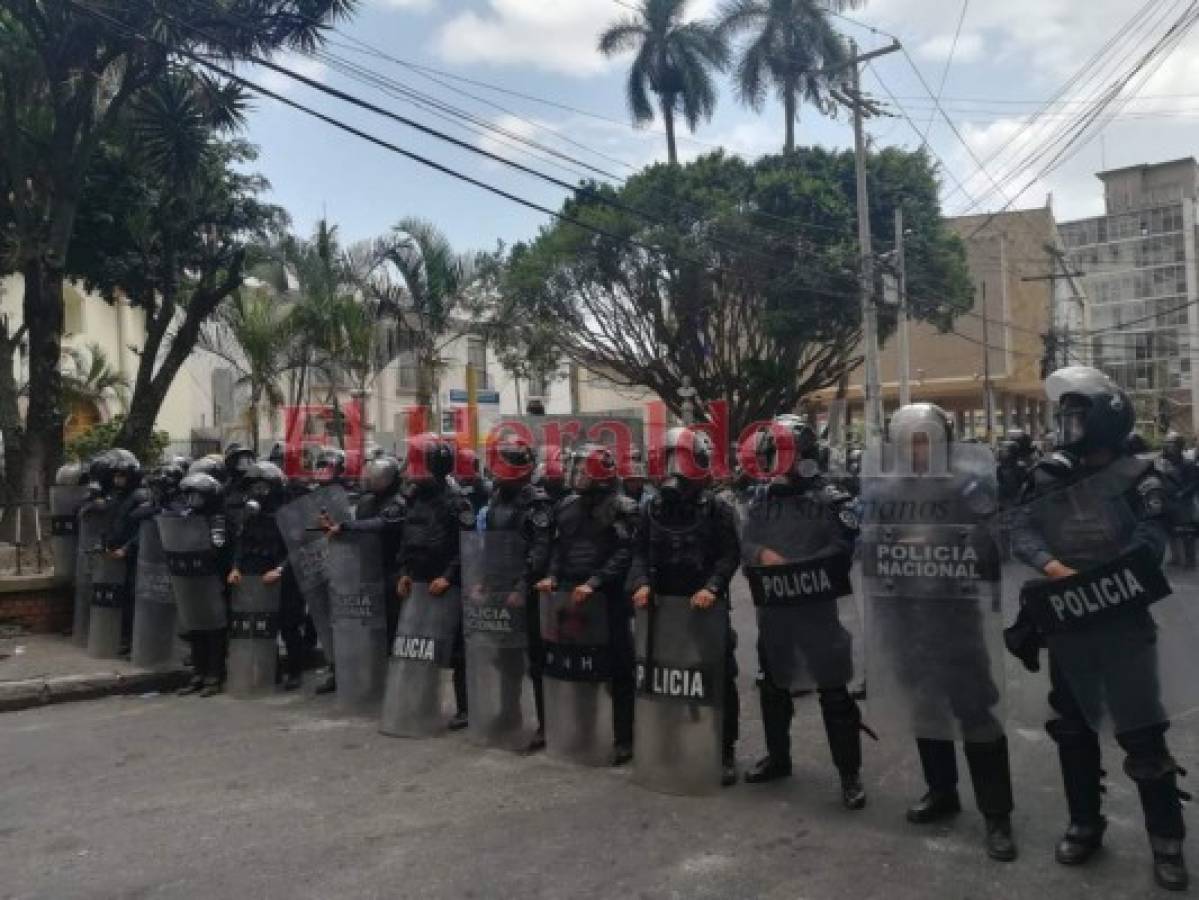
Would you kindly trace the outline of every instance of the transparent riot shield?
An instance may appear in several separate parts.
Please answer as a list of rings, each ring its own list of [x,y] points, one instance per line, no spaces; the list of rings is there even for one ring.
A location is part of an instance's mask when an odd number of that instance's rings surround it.
[[[439,735],[447,729],[445,697],[449,686],[449,670],[452,666],[453,646],[461,621],[462,608],[458,589],[454,588],[439,597],[431,596],[427,582],[413,583],[410,595],[402,601],[397,632],[390,657],[382,710],[380,732],[391,736],[421,738]]]
[[[636,683],[634,780],[646,788],[671,794],[700,795],[718,791],[721,783],[722,737],[726,654],[730,638],[728,608],[724,603],[702,610],[692,608],[689,597],[667,596],[653,598],[648,608],[635,610]]]
[[[568,591],[541,595],[540,608],[544,658],[543,681],[547,753],[589,766],[608,765],[614,740],[612,699],[610,686],[611,662],[607,598],[596,591],[582,603],[574,603]]]
[[[75,571],[76,575],[74,600],[73,641],[78,646],[87,647],[92,601],[93,568],[99,546],[111,512],[104,504],[89,503],[80,509],[78,520],[79,535],[77,543]]]
[[[330,540],[328,550],[329,590],[337,682],[337,699],[340,707],[347,712],[376,712],[384,690],[388,659],[384,572],[380,539],[377,533],[341,531]]]
[[[520,532],[500,530],[461,534],[463,614],[470,721],[468,736],[476,744],[512,750],[526,749],[536,726],[532,714],[531,683],[526,679],[528,637],[526,613],[529,587],[525,580],[526,546]]]
[[[169,665],[175,660],[177,613],[166,556],[163,548],[156,518],[147,518],[139,525],[139,550],[136,569],[134,593],[134,615],[131,654],[131,660],[135,666],[151,669]]]
[[[999,556],[995,538],[997,502],[996,466],[989,446],[951,443],[941,439],[917,439],[905,446],[878,444],[868,448],[863,459],[860,550],[866,623],[870,721],[880,734],[907,733],[917,738],[990,742],[1003,737],[1005,713],[1004,625]]]
[[[348,495],[343,487],[336,485],[326,485],[283,506],[276,512],[276,521],[287,545],[290,564],[317,631],[318,638],[327,660],[332,665],[334,661],[334,640],[331,615],[328,570],[328,542],[318,525],[321,514],[326,513],[334,522],[345,522],[351,518]]]
[[[830,506],[824,488],[804,490],[771,484],[754,489],[738,501],[738,528],[742,549],[743,571],[753,595],[758,625],[759,656],[766,676],[779,688],[794,692],[849,685],[854,678],[853,653],[862,631],[850,577],[852,558],[839,512]]]
[[[129,599],[128,564],[126,558],[114,559],[101,550],[93,553],[92,566],[92,599],[89,620],[87,649],[89,656],[99,659],[116,659],[120,654],[122,639],[122,622]]]
[[[87,498],[88,488],[82,485],[56,485],[49,488],[49,496],[51,523],[51,542],[56,576],[65,580],[72,580],[75,576],[79,527],[78,514],[81,507]]]
[[[212,547],[211,526],[208,518],[202,515],[168,513],[158,516],[159,532],[167,563],[176,604],[178,629],[183,636],[191,632],[224,629],[227,625],[222,564],[218,552]]]
[[[1092,729],[1118,734],[1180,720],[1199,709],[1199,615],[1189,594],[1175,592],[1161,570],[1167,524],[1148,507],[1159,501],[1142,498],[1136,487],[1146,464],[1126,457],[1105,469],[1027,501],[1011,513],[1013,550],[1026,564],[1043,565],[1044,553],[1076,572],[1072,576],[1052,581],[1026,567],[1023,572],[1032,576],[1021,588],[1020,603],[1048,647],[1051,675],[1063,695],[1068,692]]]
[[[232,591],[226,689],[234,697],[252,697],[272,692],[274,688],[278,659],[277,641],[282,581],[266,585],[261,575],[244,575]]]

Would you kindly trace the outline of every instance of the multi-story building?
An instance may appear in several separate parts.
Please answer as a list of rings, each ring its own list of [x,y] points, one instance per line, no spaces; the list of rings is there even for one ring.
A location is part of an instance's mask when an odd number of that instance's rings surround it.
[[[1157,164],[1136,166],[1098,173],[1105,189],[1105,215],[1060,225],[1071,268],[1084,272],[1089,305],[1089,332],[1086,342],[1093,364],[1103,369],[1133,395],[1137,408],[1138,428],[1151,437],[1168,427],[1199,434],[1199,388],[1192,361],[1192,348],[1199,347],[1199,269],[1197,265],[1196,203],[1199,196],[1199,165],[1193,157]]]

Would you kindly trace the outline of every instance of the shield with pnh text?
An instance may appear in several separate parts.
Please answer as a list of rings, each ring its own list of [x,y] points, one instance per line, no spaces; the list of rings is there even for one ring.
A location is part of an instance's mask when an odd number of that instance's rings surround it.
[[[596,591],[577,604],[569,591],[542,594],[540,603],[541,629],[544,651],[543,685],[545,708],[545,734],[547,750],[551,755],[586,765],[600,766],[608,764],[614,737],[613,709],[610,682],[611,677],[610,642],[607,598]]]

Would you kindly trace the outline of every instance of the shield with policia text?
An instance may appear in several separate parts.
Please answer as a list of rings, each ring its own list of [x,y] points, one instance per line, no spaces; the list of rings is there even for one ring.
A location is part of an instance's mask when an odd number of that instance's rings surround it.
[[[609,627],[606,597],[595,591],[582,603],[574,603],[569,590],[542,595],[540,603],[541,629],[544,651],[543,687],[545,710],[545,736],[548,754],[590,766],[607,766],[614,738],[613,708],[610,686],[611,672]]]
[[[316,629],[319,641],[328,663],[334,664],[335,648],[330,605],[328,565],[328,541],[319,526],[321,514],[326,513],[333,522],[347,522],[351,517],[348,496],[344,488],[338,485],[325,485],[282,506],[275,514],[278,527],[284,538],[289,553],[289,563]]]
[[[56,576],[67,581],[74,579],[76,564],[79,520],[78,516],[79,510],[87,498],[89,488],[85,485],[54,485],[49,488],[49,499],[51,519],[51,541]]]
[[[436,736],[445,732],[448,725],[445,700],[448,689],[454,642],[461,619],[461,602],[458,588],[452,588],[440,596],[430,595],[428,582],[415,582],[408,597],[402,600],[397,632],[392,647],[382,708],[380,731],[390,736],[419,738]]]
[[[134,598],[134,615],[131,654],[133,664],[142,668],[151,669],[171,664],[175,658],[177,614],[166,557],[163,548],[156,517],[147,517],[139,524],[139,548],[135,575]]]
[[[223,591],[225,573],[219,548],[213,547],[212,526],[209,517],[199,514],[166,512],[158,517],[159,531],[169,571],[176,604],[179,633],[186,635],[193,631],[207,631],[226,628],[227,620]]]
[[[636,683],[634,780],[645,787],[670,794],[697,795],[718,791],[721,783],[722,739],[726,648],[729,640],[728,611],[723,602],[709,609],[694,609],[688,596],[654,596],[647,608],[635,610]]]
[[[240,582],[232,588],[227,667],[227,691],[235,697],[253,697],[272,692],[274,688],[278,657],[277,642],[282,580],[267,585],[260,574],[243,574]]]
[[[532,706],[531,684],[526,677],[528,637],[526,617],[529,586],[525,580],[526,546],[522,535],[513,529],[461,533],[463,631],[465,638],[467,682],[470,715],[469,736],[476,744],[514,750],[526,749],[535,726],[531,718]]]
[[[830,508],[822,490],[806,491],[779,485],[758,486],[738,502],[738,530],[741,543],[743,568],[756,607],[759,646],[766,676],[779,688],[794,692],[849,685],[854,677],[853,647],[862,632],[850,578],[852,556],[844,540],[838,542],[842,514]]]
[[[106,504],[92,501],[85,504],[80,510],[78,516],[78,538],[76,550],[74,612],[72,637],[75,644],[87,648],[92,601],[93,570],[99,547],[111,513],[110,507]]]
[[[1032,577],[1021,589],[1020,603],[1047,646],[1054,670],[1066,681],[1088,723],[1095,729],[1118,734],[1180,719],[1199,710],[1199,618],[1192,596],[1175,592],[1161,570],[1166,536],[1162,496],[1138,491],[1147,463],[1127,456],[1096,473],[1022,503],[1010,516],[1014,547],[1036,548],[1072,569],[1076,575],[1052,581],[1025,569]]]
[[[1002,597],[996,532],[997,489],[995,460],[988,446],[950,442],[945,426],[935,421],[904,433],[893,443],[876,443],[866,448],[862,472],[860,557],[865,598],[870,719],[879,733],[907,733],[917,738],[989,743],[1004,736],[1005,698]]]
[[[330,539],[328,548],[329,590],[337,682],[338,706],[347,711],[376,711],[383,695],[388,662],[385,583],[381,541],[377,533],[341,530]]]

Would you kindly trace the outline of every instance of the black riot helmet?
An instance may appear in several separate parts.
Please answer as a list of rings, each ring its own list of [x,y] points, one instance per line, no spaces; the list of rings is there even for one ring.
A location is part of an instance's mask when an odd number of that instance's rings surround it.
[[[662,457],[662,476],[659,488],[665,499],[694,496],[705,486],[711,482],[715,453],[714,446],[709,435],[705,432],[685,427],[674,427],[667,432],[661,449]]]
[[[365,490],[377,496],[386,496],[393,493],[399,488],[402,473],[399,461],[393,456],[384,455],[372,459],[366,466],[363,476],[363,486]]]
[[[80,463],[68,463],[59,468],[56,473],[54,482],[56,486],[78,486],[86,483],[86,470]]]
[[[819,438],[815,428],[803,417],[791,414],[776,416],[771,425],[757,433],[754,452],[760,476],[771,476],[784,480],[803,480],[815,478],[820,472],[819,459],[820,455]]]
[[[213,478],[223,485],[227,480],[227,471],[221,458],[213,454],[201,458],[193,462],[188,469],[188,475],[197,474],[206,474]]]
[[[580,494],[602,493],[614,489],[617,483],[618,469],[615,456],[609,448],[600,444],[587,443],[573,449],[570,455],[568,478],[567,482],[570,489]]]
[[[87,468],[87,480],[93,486],[93,490],[106,495],[113,490],[112,473],[112,460],[111,451],[105,451],[93,457],[89,462]]]
[[[256,455],[252,450],[234,442],[228,446],[225,452],[223,461],[228,480],[235,484],[240,484],[256,460]]]
[[[185,508],[197,514],[213,514],[222,511],[224,488],[217,479],[210,475],[192,471],[184,478],[180,485],[180,493],[183,498]]]
[[[181,483],[188,473],[187,460],[181,457],[176,457],[157,468],[150,474],[150,486],[154,491],[160,503],[166,503],[179,494]]]
[[[489,468],[500,491],[509,494],[519,489],[531,481],[537,465],[537,456],[532,446],[520,436],[506,435],[488,448],[489,460]]]
[[[1033,454],[1035,449],[1031,435],[1026,431],[1022,429],[1010,429],[1006,434],[1005,439],[1013,445],[1013,451],[1018,458],[1024,458]]]
[[[408,476],[414,483],[427,485],[444,482],[447,477],[453,473],[456,459],[454,448],[450,442],[435,434],[425,433],[413,437],[409,442],[408,455]]]
[[[246,493],[249,502],[254,502],[258,510],[271,512],[282,502],[286,495],[287,480],[281,469],[276,465],[268,461],[257,461],[243,475],[241,484]]]
[[[1173,462],[1182,462],[1186,442],[1182,435],[1175,431],[1169,431],[1162,441],[1162,457]],[[1146,450],[1137,452],[1147,452],[1148,448]]]
[[[1045,386],[1048,399],[1058,404],[1058,447],[1081,455],[1093,450],[1109,450],[1122,453],[1127,438],[1135,425],[1135,414],[1131,400],[1125,392],[1100,370],[1086,366],[1072,366],[1056,370],[1046,379]]]
[[[933,403],[912,403],[902,407],[893,414],[887,426],[887,439],[893,448],[895,468],[902,474],[946,474],[949,470],[949,453],[953,438],[953,422],[948,412]]]
[[[345,452],[339,448],[329,447],[321,450],[315,459],[316,480],[321,483],[340,483],[345,477],[347,465]]]
[[[133,453],[123,448],[114,448],[108,455],[112,486],[119,491],[132,491],[140,484],[142,477],[142,470],[141,463]]]

